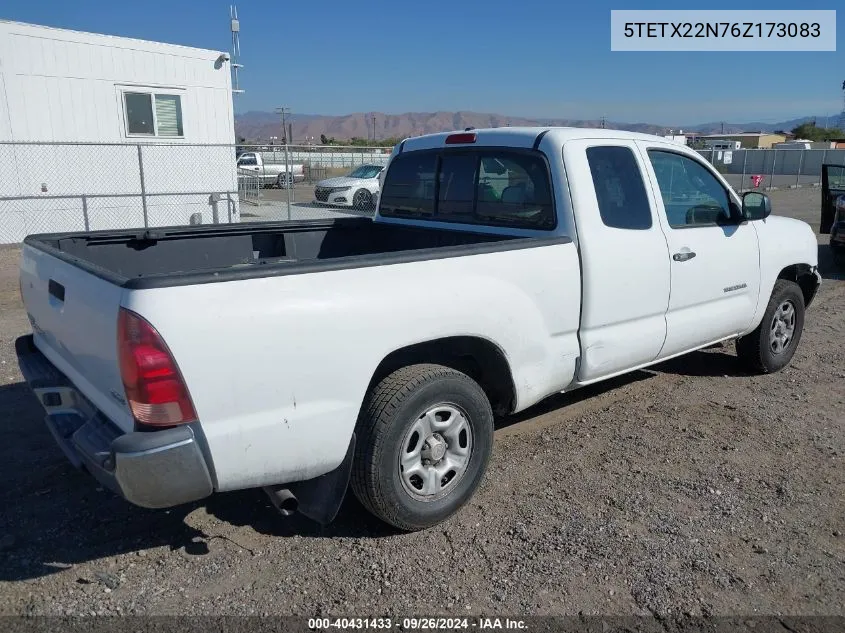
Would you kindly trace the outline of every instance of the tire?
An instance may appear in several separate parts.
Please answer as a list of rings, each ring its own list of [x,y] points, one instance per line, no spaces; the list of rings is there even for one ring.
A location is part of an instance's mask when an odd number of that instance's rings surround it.
[[[493,435],[493,415],[489,400],[479,385],[465,374],[444,366],[429,364],[418,364],[399,369],[382,380],[368,395],[361,412],[356,431],[357,439],[351,479],[351,489],[368,511],[388,524],[405,531],[414,531],[432,527],[453,515],[471,498],[483,478],[492,451]],[[426,427],[443,430],[422,437]],[[448,470],[463,460],[464,466]],[[403,457],[408,468],[399,464]]]
[[[738,358],[746,368],[755,373],[767,374],[779,371],[789,364],[799,343],[803,330],[805,311],[804,296],[799,286],[794,282],[780,279],[776,282],[763,318],[759,326],[749,334],[737,340],[736,346]],[[791,322],[791,333],[786,341],[784,337],[788,330]],[[792,307],[792,315],[790,319],[787,305]]]
[[[372,195],[367,189],[360,189],[355,192],[353,198],[352,205],[355,210],[369,210],[373,205]]]
[[[289,187],[292,183],[292,176],[289,174],[283,172],[278,175],[277,179],[276,184],[279,189],[285,189]]]

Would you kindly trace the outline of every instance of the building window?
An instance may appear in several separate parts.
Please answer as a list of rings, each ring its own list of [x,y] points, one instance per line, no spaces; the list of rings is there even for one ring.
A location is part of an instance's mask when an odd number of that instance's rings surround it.
[[[126,117],[126,127],[127,135],[133,136],[138,135],[168,137],[184,137],[181,104],[181,96],[171,94],[159,94],[135,92],[124,92],[124,100]]]

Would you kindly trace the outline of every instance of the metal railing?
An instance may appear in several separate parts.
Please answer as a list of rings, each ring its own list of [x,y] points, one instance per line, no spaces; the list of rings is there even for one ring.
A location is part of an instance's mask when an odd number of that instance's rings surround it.
[[[741,192],[751,189],[761,189],[766,190],[821,185],[821,165],[826,164],[845,164],[845,149],[836,149],[752,149],[724,150],[706,149],[697,151],[721,173],[736,191]]]
[[[253,205],[259,205],[261,201],[261,178],[252,172],[239,168],[237,174],[238,192],[238,196],[241,202],[247,203]]]

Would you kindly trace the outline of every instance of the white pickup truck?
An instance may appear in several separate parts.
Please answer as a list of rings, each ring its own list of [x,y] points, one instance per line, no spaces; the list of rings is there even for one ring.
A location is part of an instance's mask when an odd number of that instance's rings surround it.
[[[524,410],[552,394],[569,391],[726,340],[737,339],[738,360],[753,372],[776,372],[790,361],[800,340],[806,310],[819,286],[816,235],[804,222],[770,215],[770,202],[762,192],[748,192],[741,199],[698,153],[661,138],[611,130],[506,128],[408,138],[393,150],[374,218],[28,236],[21,252],[21,294],[34,331],[16,344],[22,371],[47,413],[47,425],[69,458],[134,504],[156,508],[197,500],[217,491],[264,487],[283,513],[298,511],[323,523],[332,520],[349,485],[368,510],[402,530],[422,529],[443,521],[468,501],[481,481],[491,453],[494,417]]]
[[[305,179],[304,166],[300,164],[291,164],[286,166],[284,159],[284,154],[280,153],[279,158],[268,161],[265,155],[260,152],[244,152],[237,156],[236,163],[239,175],[251,175],[258,176],[261,186],[275,186],[279,188],[286,188]]]

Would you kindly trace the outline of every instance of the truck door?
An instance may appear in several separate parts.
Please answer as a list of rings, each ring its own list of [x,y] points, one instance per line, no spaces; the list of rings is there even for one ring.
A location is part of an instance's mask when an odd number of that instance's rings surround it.
[[[641,153],[646,162],[652,189],[658,202],[659,218],[668,242],[671,272],[671,293],[666,317],[667,333],[659,358],[664,358],[741,333],[749,327],[757,306],[760,284],[759,249],[757,233],[752,223],[741,221],[739,207],[731,192],[705,161],[664,144],[638,141]]]
[[[845,195],[845,166],[826,164],[822,166],[822,187],[820,233],[823,234],[830,234],[835,218],[836,213],[835,206],[836,198],[841,195]]]
[[[577,380],[584,384],[654,361],[663,345],[666,333],[665,315],[669,301],[670,265],[666,240],[657,217],[653,193],[646,183],[643,159],[632,140],[582,139],[564,143],[563,154],[573,207],[582,269],[582,312],[580,327],[581,357]]]

